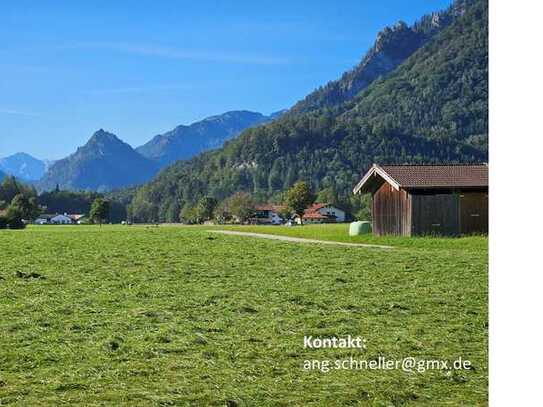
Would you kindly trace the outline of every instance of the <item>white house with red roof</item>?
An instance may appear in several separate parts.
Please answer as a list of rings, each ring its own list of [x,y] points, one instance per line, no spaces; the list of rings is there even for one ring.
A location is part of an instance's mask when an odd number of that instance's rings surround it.
[[[346,221],[346,215],[345,211],[332,205],[325,203],[315,203],[306,209],[303,216],[303,223],[341,223]],[[301,222],[300,218],[297,215],[295,218],[296,222],[300,224]]]
[[[255,214],[250,220],[251,223],[258,224],[268,224],[279,225],[283,223],[284,219],[280,215],[286,208],[286,206],[278,205],[272,205],[267,204],[263,205],[260,205],[255,208]]]

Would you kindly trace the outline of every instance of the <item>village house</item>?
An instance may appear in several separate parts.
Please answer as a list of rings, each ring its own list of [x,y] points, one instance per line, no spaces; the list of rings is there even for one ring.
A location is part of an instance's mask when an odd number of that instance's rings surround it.
[[[58,214],[51,218],[50,223],[53,224],[59,224],[63,225],[72,224],[73,222],[73,220],[66,214]]]
[[[304,212],[303,219],[303,223],[309,223],[307,224],[320,223],[341,223],[346,221],[346,215],[345,211],[341,209],[326,203],[316,203],[308,207]],[[302,222],[299,216],[295,216],[295,221],[300,225]]]
[[[37,225],[46,225],[48,224],[59,225],[80,224],[84,222],[86,215],[78,214],[74,215],[66,214],[41,214],[35,219],[33,223]]]
[[[483,233],[488,233],[488,168],[487,164],[475,165],[382,165],[374,164],[352,191],[356,194],[372,193],[372,203],[373,232],[377,235],[398,235],[409,236],[434,234],[441,235],[453,235]]]
[[[51,219],[55,217],[57,215],[55,214],[40,214],[38,218],[34,220],[34,224],[41,225],[49,224],[51,223]]]
[[[278,205],[260,205],[255,208],[255,215],[250,219],[250,223],[257,224],[268,224],[279,225],[283,223],[284,219],[279,214],[286,209],[286,206]]]
[[[83,214],[68,214],[70,215],[66,215],[72,220],[72,223],[76,224],[80,224],[85,223],[87,217]]]

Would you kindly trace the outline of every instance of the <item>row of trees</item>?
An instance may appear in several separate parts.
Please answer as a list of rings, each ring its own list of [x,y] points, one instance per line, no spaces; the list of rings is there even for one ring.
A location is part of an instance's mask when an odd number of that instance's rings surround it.
[[[72,192],[56,190],[51,192],[47,192],[39,196],[34,188],[18,182],[14,177],[5,177],[0,185],[0,228],[21,229],[25,227],[25,223],[31,222],[47,210],[56,213],[70,212],[75,213],[89,213],[91,222],[101,224],[111,219],[111,203],[99,194],[84,192]]]
[[[76,192],[56,190],[38,195],[34,188],[20,183],[14,177],[6,177],[0,185],[0,228],[24,228],[24,221],[30,222],[46,211],[53,213],[87,213],[91,222],[101,225],[106,222],[118,222],[125,219],[125,212],[120,203],[104,197],[100,194],[91,192]],[[209,196],[201,198],[194,205],[188,204],[183,207],[177,220],[189,224],[197,224],[212,220],[221,223],[231,222],[235,219],[240,222],[245,222],[254,215],[258,200],[256,197],[246,192],[238,192],[221,201]],[[368,201],[355,197],[350,200],[344,200],[332,186],[322,190],[317,194],[313,194],[308,183],[302,181],[295,184],[285,193],[278,196],[275,202],[284,204],[286,208],[280,215],[284,219],[288,219],[294,214],[302,215],[305,209],[315,201],[328,203],[340,207],[353,214],[355,218],[364,219],[369,219],[369,208]]]
[[[38,198],[38,204],[42,207],[49,213],[62,213],[85,214],[90,214],[93,203],[99,199],[109,202],[109,206],[108,215],[105,220],[115,223],[118,223],[126,219],[126,203],[121,202],[121,200],[113,197],[96,192],[88,191],[74,191],[62,190],[58,187],[54,190],[41,193]]]
[[[235,218],[244,223],[254,214],[255,210],[256,204],[252,196],[245,192],[238,192],[219,203],[214,197],[202,197],[194,206],[190,205],[186,205],[182,210],[180,214],[180,221],[189,224],[198,224],[214,219],[219,223],[226,223],[231,222]]]
[[[254,216],[257,205],[255,198],[247,192],[238,192],[220,202],[212,197],[203,197],[194,205],[186,205],[181,211],[179,220],[184,223],[191,224],[198,224],[213,220],[219,223],[227,223],[235,221],[244,223]],[[284,209],[278,214],[284,219],[290,219],[293,214],[302,217],[306,208],[314,202],[328,203],[346,209],[349,213],[353,206],[351,202],[342,202],[337,193],[332,187],[321,191],[316,195],[312,192],[308,182],[298,181],[284,195],[280,202],[284,205]],[[367,197],[362,199],[358,198],[358,205],[355,209],[355,218],[370,220],[369,203]]]

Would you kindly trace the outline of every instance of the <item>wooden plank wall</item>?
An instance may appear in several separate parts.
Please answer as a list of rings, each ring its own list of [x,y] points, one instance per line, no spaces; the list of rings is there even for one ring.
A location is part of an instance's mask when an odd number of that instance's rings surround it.
[[[383,183],[383,185],[377,190],[373,196],[373,232],[377,235],[401,235],[410,236],[411,232],[411,204],[409,194],[403,190],[397,191],[389,183]]]
[[[396,191],[389,183],[385,183],[373,194],[373,232],[377,235],[401,235],[405,236],[420,235],[437,235],[454,236],[462,234],[488,233],[488,193],[479,191],[458,192],[450,191],[444,191],[437,193],[430,191],[414,191],[408,192],[404,190]]]
[[[488,233],[488,192],[460,192],[460,228],[462,234],[484,234]]]
[[[412,235],[457,235],[460,233],[459,226],[459,199],[458,194],[447,193],[435,194],[410,193],[412,204]]]

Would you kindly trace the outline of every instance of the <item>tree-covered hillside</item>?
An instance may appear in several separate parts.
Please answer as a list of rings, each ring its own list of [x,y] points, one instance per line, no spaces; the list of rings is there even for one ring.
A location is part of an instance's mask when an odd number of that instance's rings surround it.
[[[434,41],[419,50],[398,69],[386,78],[376,81],[344,107],[349,110],[342,116],[345,122],[353,122],[370,125],[374,132],[388,133],[401,132],[434,141],[461,142],[478,149],[486,154],[488,126],[488,50],[487,9],[486,2],[480,1],[467,10],[463,18],[441,34],[438,41]]]
[[[192,159],[174,164],[136,192],[130,210],[135,220],[177,221],[183,207],[206,195],[222,199],[238,191],[249,191],[262,200],[276,196],[299,179],[308,180],[315,191],[330,187],[347,197],[363,172],[373,163],[422,163],[483,161],[487,159],[488,109],[487,97],[488,91],[488,13],[486,1],[478,0],[463,8],[456,8],[458,15],[448,27],[442,30],[386,77],[375,81],[354,98],[342,104],[329,106],[301,114],[288,114],[270,124],[247,130],[219,150],[203,154]]]

